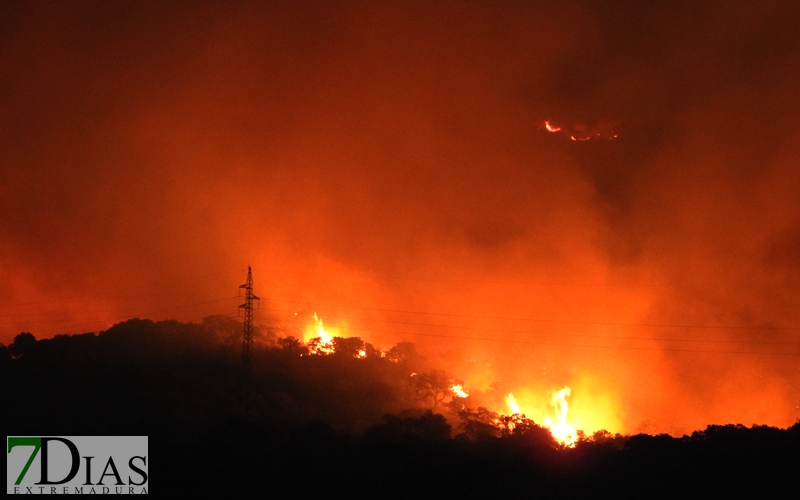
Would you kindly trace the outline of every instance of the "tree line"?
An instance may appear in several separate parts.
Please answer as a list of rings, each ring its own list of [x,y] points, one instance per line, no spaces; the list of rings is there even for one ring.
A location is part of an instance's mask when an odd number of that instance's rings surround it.
[[[337,492],[355,495],[504,497],[521,494],[539,497],[671,497],[701,490],[718,493],[725,488],[762,495],[790,484],[800,466],[800,421],[788,429],[734,424],[708,427],[678,439],[664,434],[624,436],[603,431],[581,436],[575,448],[566,449],[555,442],[548,430],[522,416],[503,416],[453,395],[450,387],[459,380],[429,364],[411,343],[400,343],[382,353],[359,338],[337,339],[333,355],[310,355],[309,347],[290,335],[280,338],[261,332],[266,341],[253,351],[252,371],[246,377],[241,368],[240,324],[231,318],[211,317],[198,324],[136,319],[115,325],[104,332],[64,335],[38,341],[31,333],[20,333],[9,346],[0,345],[0,388],[4,397],[0,418],[9,435],[148,435],[151,443],[153,489],[176,493],[214,490],[256,494],[287,485],[299,493]]]

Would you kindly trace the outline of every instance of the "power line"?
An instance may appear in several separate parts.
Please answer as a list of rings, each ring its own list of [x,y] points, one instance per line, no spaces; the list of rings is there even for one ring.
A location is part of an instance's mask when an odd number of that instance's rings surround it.
[[[315,306],[383,312],[451,317],[475,320],[493,320],[598,326],[641,327],[655,328],[694,329],[777,331],[788,330],[800,330],[800,327],[792,326],[714,325],[643,323],[609,322],[574,320],[557,320],[553,319],[480,316],[450,313],[386,309],[347,305],[318,303],[277,299],[269,299],[270,301]],[[455,325],[405,322],[368,318],[364,318],[326,314],[330,316],[345,319],[376,321],[423,326],[430,326],[454,328],[465,328],[481,330],[481,328]],[[27,313],[29,314],[7,315],[1,317],[29,317],[41,316],[59,313]],[[52,319],[25,322],[31,324],[68,322],[73,320]],[[196,304],[141,313],[148,314],[198,305],[207,304],[203,302]],[[512,333],[525,333],[518,330],[486,329],[484,330]],[[599,338],[621,338],[636,339],[634,337],[595,336]],[[92,313],[114,312],[118,309],[99,311],[85,311]],[[731,342],[752,343],[748,341],[702,341],[706,342]],[[691,339],[673,339],[665,338],[660,340],[695,341]],[[278,312],[296,312],[267,308],[263,309]],[[114,318],[96,320],[90,324],[114,319]],[[6,325],[17,324],[21,321],[0,323]],[[580,336],[595,337],[587,334],[575,334],[571,336]]]
[[[170,281],[170,284],[178,284],[205,281],[215,277],[220,278],[234,276],[234,271],[226,271],[224,272],[214,272],[202,274]],[[16,303],[8,303],[17,306],[21,306],[78,302],[82,301],[86,299],[96,298],[99,296],[94,293],[88,293],[81,295],[72,295],[69,299],[40,301]],[[133,294],[102,295],[102,298],[107,299],[150,297],[157,295],[174,295],[174,292],[169,291],[161,292],[145,291],[147,292],[137,292]],[[209,289],[219,290],[217,286],[209,287]],[[128,287],[127,290],[133,290],[140,287]],[[9,315],[0,315],[1,318]],[[239,273],[238,269],[235,273]]]
[[[728,284],[713,283],[693,284],[672,283],[668,284],[650,283],[598,283],[526,281],[491,280],[458,279],[438,277],[389,276],[383,275],[379,279],[391,281],[412,281],[431,282],[488,284],[530,286],[539,287],[575,287],[598,288],[664,288],[668,289],[681,288],[706,288],[713,289],[717,288],[752,289],[793,289],[800,288],[800,284],[772,285]],[[270,272],[274,276],[293,276],[300,275],[323,276],[329,278],[345,275],[326,272],[298,271],[289,272],[282,270]]]
[[[353,327],[347,329],[375,333],[387,333],[392,334],[444,338],[459,340],[464,340],[483,341],[497,343],[508,343],[551,346],[566,347],[574,347],[598,349],[614,349],[644,351],[657,351],[695,353],[718,354],[761,355],[794,356],[800,356],[800,352],[795,353],[777,352],[749,351],[727,351],[671,348],[649,347],[619,346],[558,343],[526,340],[506,338],[499,339],[438,334],[411,332],[406,332]],[[280,321],[286,323],[299,323],[299,321]]]
[[[779,345],[800,345],[800,342],[745,341],[733,340],[709,340],[693,339],[646,337],[613,336],[586,334],[576,334],[548,333],[548,335],[556,336],[590,338],[622,340],[648,340],[678,342],[713,343],[748,344]],[[364,321],[373,321],[383,323],[401,324],[413,326],[423,326],[443,328],[465,329],[489,332],[529,334],[534,332],[526,330],[516,330],[478,327],[459,325],[451,325],[438,323],[427,323],[409,322],[337,315],[331,314],[325,314],[325,317],[349,320]],[[262,308],[262,310],[286,313],[292,313],[295,311],[266,308]]]
[[[497,317],[487,316],[476,316],[452,313],[442,313],[422,311],[415,311],[384,309],[355,306],[330,304],[274,299],[269,299],[270,301],[317,306],[384,312],[407,314],[415,314],[488,320],[521,321],[548,323],[571,324],[602,326],[628,326],[674,328],[719,329],[764,330],[800,330],[800,327],[792,326],[785,327],[771,326],[718,325],[659,324],[607,322],[572,320],[561,320],[526,318]]]
[[[383,333],[404,336],[418,336],[464,340],[564,347],[575,347],[597,349],[614,349],[644,351],[658,351],[715,354],[745,354],[791,356],[796,356],[800,353],[747,351],[732,351],[651,347],[596,345],[548,342],[510,338],[506,336],[500,339],[471,336],[441,334],[354,327],[348,327],[349,330],[361,331],[369,333]],[[584,334],[566,334],[548,333],[548,335],[588,338],[623,340],[641,340],[656,341],[747,344],[774,345],[800,345],[800,343],[783,342],[734,341],[657,338],[637,337],[607,336]],[[61,329],[73,328],[111,321],[120,321],[146,315],[188,308],[231,300],[239,296],[228,297],[174,307],[148,311],[129,315],[100,319],[90,322],[41,330],[35,332],[40,333]],[[468,329],[489,332],[522,334],[531,332],[519,330],[510,330],[428,323],[421,323],[328,315],[327,316],[341,319],[375,321],[389,323],[446,328]],[[473,316],[444,313],[433,313],[413,311],[402,311],[346,306],[330,306],[334,307],[349,307],[358,309],[461,317],[477,318]],[[280,323],[291,324],[306,324],[296,319],[289,320],[275,320]],[[294,311],[271,309],[266,310],[276,312],[291,313]],[[283,301],[297,303],[296,301]]]
[[[313,306],[399,314],[421,315],[479,320],[508,321],[599,326],[731,330],[775,331],[798,330],[800,327],[790,326],[703,325],[611,322],[487,316],[479,316],[442,312],[418,311],[376,308],[350,305],[320,303],[279,299],[271,299],[273,302]],[[552,336],[626,341],[635,340],[648,341],[709,343],[749,345],[800,345],[798,342],[784,342],[692,339],[635,337],[585,334],[547,333]],[[522,330],[489,328],[421,322],[388,320],[348,316],[327,315],[334,318],[449,329],[462,329],[505,334],[530,334],[534,332]],[[131,318],[215,303],[234,298],[226,298],[108,318],[98,319],[87,322],[36,330],[36,334],[76,328],[112,321],[120,321]],[[584,344],[561,344],[509,339],[510,342],[544,345],[648,350],[664,350],[682,352],[737,353],[736,351],[715,351],[690,349],[646,348],[638,348],[622,346],[588,346]],[[369,329],[365,328],[350,328],[352,329],[372,332],[499,342],[495,339],[438,334]],[[516,284],[512,282],[483,282],[475,280],[450,280],[434,278],[419,278],[419,280],[460,282]],[[65,323],[75,320],[38,320],[30,323]],[[19,317],[42,316],[42,314],[13,314],[0,317]],[[608,286],[589,284],[564,284],[564,286]],[[266,309],[277,312],[289,313],[294,312],[278,309]],[[248,283],[252,283],[251,271],[248,267]],[[192,277],[181,281],[197,281],[199,277]],[[221,273],[209,273],[203,276],[221,276]],[[91,313],[111,312],[116,310],[91,311]],[[533,285],[537,283],[515,283]],[[252,309],[249,315],[252,323]],[[32,302],[26,304],[34,305],[39,303]],[[245,322],[247,324],[247,308]]]

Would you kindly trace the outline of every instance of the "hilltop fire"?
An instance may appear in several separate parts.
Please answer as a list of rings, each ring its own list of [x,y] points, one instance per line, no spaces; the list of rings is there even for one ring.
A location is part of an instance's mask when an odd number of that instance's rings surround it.
[[[518,415],[522,417],[534,415],[541,415],[541,425],[549,429],[554,438],[564,446],[571,447],[575,445],[578,437],[578,433],[574,425],[567,421],[569,406],[567,399],[571,394],[571,387],[565,386],[559,390],[553,391],[547,403],[523,390],[521,404],[513,393],[508,393],[505,398],[505,403],[510,413],[505,413],[511,416]],[[323,356],[337,353],[337,346],[350,351],[345,345],[350,341],[361,341],[356,337],[347,337],[343,335],[338,335],[326,329],[322,319],[314,311],[313,316],[313,324],[307,325],[304,337],[304,341],[308,347],[310,354]],[[361,342],[360,346],[351,346],[354,358],[363,359],[368,357],[370,351],[378,354],[369,344]],[[452,398],[469,398],[469,394],[462,383],[451,382],[448,388]],[[593,418],[588,421],[579,417],[580,421],[592,428],[591,422],[598,418]],[[379,355],[387,358],[387,351],[381,351]],[[417,373],[410,373],[411,378],[417,377]],[[593,410],[590,415],[597,416]],[[599,417],[604,422],[607,418]],[[593,403],[590,408],[596,409]],[[523,412],[523,407],[528,410]]]
[[[341,327],[326,327],[320,317],[314,311],[313,316],[313,323],[306,326],[303,337],[303,341],[306,345],[310,354],[323,356],[338,353],[349,353],[355,358],[360,359],[364,359],[374,354],[378,354],[374,347],[360,338],[347,335],[343,332]],[[380,353],[381,357],[385,357],[385,353]]]
[[[333,336],[331,335],[325,330],[323,322],[318,316],[316,312],[313,313],[314,322],[314,326],[309,326],[306,330],[305,341],[310,347],[311,354],[332,354],[335,350],[333,343]]]
[[[554,424],[547,414],[544,419],[544,426],[550,428],[552,434],[558,441],[567,446],[574,446],[577,439],[577,433],[575,427],[567,422],[568,406],[566,399],[571,393],[570,387],[565,387],[554,393],[551,399],[551,403],[554,409],[556,419]]]
[[[577,439],[577,432],[574,426],[567,422],[568,406],[566,399],[571,393],[570,387],[565,387],[553,393],[550,402],[554,410],[555,420],[549,414],[545,414],[542,422],[543,426],[548,428],[555,439],[562,444],[569,447],[574,446]],[[512,392],[505,397],[505,402],[507,406],[511,411],[511,415],[525,415]]]

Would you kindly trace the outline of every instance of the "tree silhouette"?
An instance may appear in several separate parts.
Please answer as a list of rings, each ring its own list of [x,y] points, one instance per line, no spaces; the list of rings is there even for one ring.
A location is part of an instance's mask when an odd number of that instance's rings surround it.
[[[387,351],[385,357],[390,361],[396,363],[413,363],[418,358],[415,345],[410,342],[399,342]]]
[[[36,349],[36,339],[30,332],[22,332],[15,337],[13,342],[8,348],[12,357],[19,358],[29,355]]]
[[[263,482],[303,487],[314,493],[384,491],[387,484],[408,486],[402,495],[412,497],[427,486],[443,496],[487,497],[537,493],[544,497],[650,498],[655,490],[667,497],[685,496],[690,485],[730,485],[759,494],[793,484],[800,462],[800,421],[786,430],[763,426],[715,425],[681,438],[648,435],[622,436],[600,431],[579,440],[575,449],[556,445],[549,431],[521,415],[504,416],[485,408],[463,408],[455,419],[420,409],[421,404],[462,408],[469,398],[455,398],[449,387],[458,381],[443,370],[424,371],[410,378],[410,366],[378,355],[362,360],[351,356],[359,339],[343,342],[339,356],[300,356],[306,349],[300,340],[287,336],[276,345],[255,351],[253,376],[246,386],[241,385],[239,350],[219,349],[225,341],[208,322],[197,324],[137,319],[121,323],[100,334],[62,335],[37,341],[29,332],[18,335],[11,346],[0,346],[0,392],[14,404],[0,405],[0,421],[9,434],[98,435],[151,435],[177,472],[162,488],[183,492],[198,469],[205,467],[240,475],[242,491],[263,492]],[[211,479],[202,488],[228,487]]]
[[[349,337],[345,338],[341,337],[334,337],[332,340],[332,344],[334,348],[334,354],[340,356],[357,358],[372,357],[378,355],[379,353],[372,345],[364,341],[359,337]]]
[[[453,376],[447,372],[440,370],[431,370],[414,376],[415,391],[417,399],[435,408],[448,397],[452,397],[451,387],[454,382]]]
[[[334,354],[347,357],[359,357],[359,351],[362,351],[364,347],[364,341],[358,337],[350,337],[346,338],[340,337],[333,337],[332,342],[334,349]]]
[[[476,410],[470,409],[466,409],[459,412],[459,417],[462,421],[463,435],[472,440],[478,440],[493,437],[500,437],[503,433],[503,427],[501,423],[499,414],[484,407],[480,407]]]
[[[308,348],[303,344],[301,340],[296,338],[292,336],[282,337],[277,340],[277,344],[282,350],[295,355],[300,356],[308,354]]]

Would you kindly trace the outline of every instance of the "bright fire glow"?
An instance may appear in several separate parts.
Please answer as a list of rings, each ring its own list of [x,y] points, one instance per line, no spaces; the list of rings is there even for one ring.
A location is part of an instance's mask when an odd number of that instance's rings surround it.
[[[553,409],[554,416],[542,409],[545,414],[542,421],[542,425],[548,428],[557,441],[566,446],[574,446],[577,439],[577,432],[574,426],[567,422],[567,417],[569,408],[566,399],[571,393],[570,387],[565,387],[560,390],[554,392],[550,399],[549,404]],[[540,413],[536,411],[523,412],[513,393],[509,393],[505,398],[505,402],[510,411],[510,415],[519,414],[521,415],[526,413],[529,415]]]
[[[360,349],[359,351],[358,349],[357,356],[359,358],[365,358],[367,354],[365,349]]]
[[[512,412],[511,414],[521,414],[520,408],[515,398],[514,397],[513,393],[509,393],[505,399],[506,404]]]
[[[549,428],[554,437],[560,442],[567,446],[574,446],[577,439],[577,433],[575,427],[570,424],[566,421],[569,407],[566,398],[572,393],[568,386],[552,394],[551,403],[554,409],[556,420],[554,424],[549,415],[545,416],[544,425]]]
[[[451,391],[458,397],[462,398],[466,398],[469,396],[468,394],[460,384],[455,384],[451,386]]]
[[[551,125],[549,121],[546,121],[544,122],[546,130],[550,132],[558,132],[562,130],[560,129],[562,128]]]
[[[584,124],[580,123],[570,126],[563,127],[557,126],[548,121],[544,121],[544,129],[551,133],[562,133],[572,141],[609,140],[617,139],[619,135],[614,132],[613,124],[603,123],[592,126],[588,126]]]
[[[310,337],[317,337],[321,340],[313,351],[314,354],[330,354],[334,352],[333,342],[332,344],[333,337],[325,330],[323,322],[321,318],[320,319],[315,311],[313,315],[315,323],[313,327],[313,332]]]

